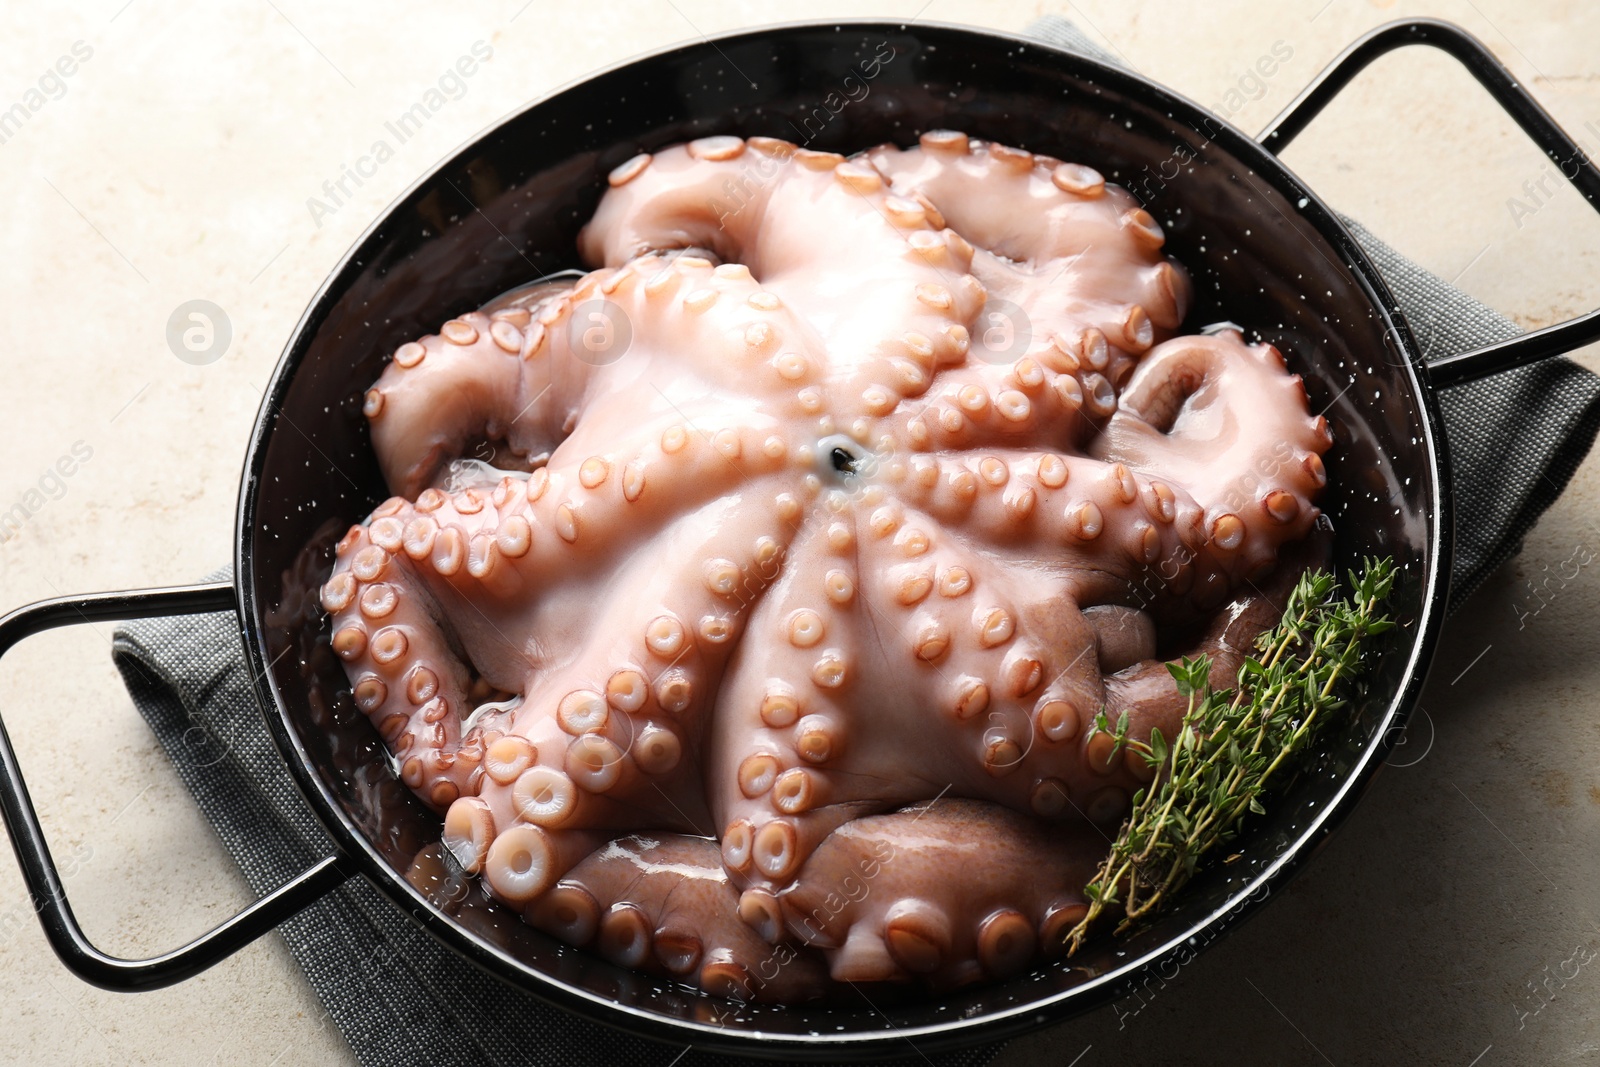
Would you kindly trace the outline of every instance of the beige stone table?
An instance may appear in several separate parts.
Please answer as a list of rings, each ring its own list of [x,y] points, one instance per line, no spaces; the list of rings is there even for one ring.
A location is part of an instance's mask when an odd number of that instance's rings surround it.
[[[239,465],[260,392],[297,315],[345,248],[398,192],[443,154],[510,110],[598,67],[670,42],[782,18],[873,13],[1020,28],[1047,10],[1070,15],[1134,66],[1255,130],[1356,33],[1402,13],[1450,17],[1481,36],[1569,128],[1600,149],[1600,9],[1576,0],[1316,0],[1050,4],[904,0],[881,3],[616,0],[603,4],[474,0],[353,7],[296,0],[92,0],[60,9],[17,3],[0,10],[0,106],[39,104],[0,144],[0,307],[0,513],[22,502],[34,513],[0,545],[0,601],[7,607],[58,593],[191,581],[230,557]],[[1147,997],[1013,1043],[1000,1064],[1538,1064],[1600,1061],[1600,968],[1570,964],[1600,950],[1600,568],[1561,567],[1600,552],[1600,461],[1589,460],[1523,550],[1450,624],[1405,767],[1389,766],[1326,852],[1264,913]],[[1324,196],[1448,279],[1533,327],[1600,305],[1600,226],[1571,190],[1540,183],[1543,161],[1445,58],[1407,53],[1368,73],[1288,155]],[[102,625],[31,639],[0,667],[0,698],[58,855],[76,857],[68,886],[91,935],[113,951],[150,954],[200,932],[242,905],[248,892],[119,686]],[[173,989],[132,997],[78,984],[49,953],[10,859],[0,865],[0,1061],[257,1065],[354,1061],[280,941],[270,935],[207,974]],[[479,41],[494,52],[463,90],[334,212],[313,217],[306,203],[368,147],[379,129]],[[164,335],[173,308],[199,297],[225,308],[234,334],[224,357],[204,367],[178,361]],[[1293,54],[1264,82],[1249,71],[1276,44]],[[70,477],[47,475],[67,455]]]

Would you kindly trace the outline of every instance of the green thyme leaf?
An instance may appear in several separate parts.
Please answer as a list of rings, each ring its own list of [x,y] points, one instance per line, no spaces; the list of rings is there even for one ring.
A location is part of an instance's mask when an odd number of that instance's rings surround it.
[[[1215,690],[1209,684],[1211,660],[1205,655],[1166,665],[1189,709],[1171,742],[1155,729],[1147,742],[1130,737],[1126,710],[1112,729],[1102,708],[1093,728],[1114,734],[1114,753],[1130,746],[1157,769],[1155,782],[1134,795],[1131,811],[1105,860],[1084,890],[1090,903],[1086,915],[1067,935],[1068,953],[1075,952],[1116,907],[1122,908],[1117,934],[1166,907],[1213,848],[1234,838],[1245,815],[1266,813],[1260,797],[1293,767],[1335,713],[1348,705],[1346,690],[1363,665],[1363,644],[1398,625],[1378,611],[1393,591],[1396,574],[1392,560],[1365,559],[1360,573],[1349,573],[1350,599],[1339,598],[1334,575],[1321,571],[1308,572],[1295,584],[1278,625],[1258,636],[1254,646],[1261,655],[1244,659],[1234,688]]]

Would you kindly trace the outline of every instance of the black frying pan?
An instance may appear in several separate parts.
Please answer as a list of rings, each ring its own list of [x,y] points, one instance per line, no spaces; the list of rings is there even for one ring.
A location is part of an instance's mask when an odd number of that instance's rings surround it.
[[[191,945],[151,960],[117,960],[92,946],[74,919],[8,739],[0,729],[0,806],[46,934],[66,965],[87,982],[122,991],[178,982],[213,964],[359,873],[454,950],[495,975],[552,1003],[652,1037],[787,1059],[885,1056],[909,1037],[926,1050],[1011,1036],[1121,997],[1142,980],[1170,974],[1285,884],[1347,814],[1381,763],[1420,692],[1443,618],[1452,553],[1449,475],[1435,391],[1600,339],[1600,313],[1424,366],[1414,339],[1378,273],[1335,216],[1275,156],[1372,59],[1404,44],[1431,44],[1459,58],[1593,204],[1600,205],[1600,172],[1479,43],[1448,24],[1418,20],[1380,28],[1349,49],[1256,141],[1142,76],[1026,39],[956,26],[862,22],[793,25],[735,34],[629,61],[529,107],[476,139],[403,196],[348,254],[303,315],[272,378],[249,446],[239,498],[234,582],[44,600],[0,619],[0,655],[29,633],[81,621],[235,610],[266,722],[287,764],[337,846],[335,853]],[[1136,191],[1166,229],[1169,250],[1193,272],[1198,296],[1188,324],[1233,319],[1282,349],[1335,430],[1324,507],[1334,526],[1336,566],[1367,555],[1394,556],[1403,570],[1395,607],[1406,625],[1373,671],[1369,692],[1314,760],[1239,843],[1240,860],[1203,871],[1168,915],[1123,943],[1104,942],[1013,981],[928,998],[806,1006],[743,1006],[635,974],[558,945],[485,897],[439,858],[439,822],[396,781],[375,732],[354,708],[314,599],[332,538],[386,497],[358,407],[394,347],[534,276],[575,266],[574,237],[603,192],[607,171],[639,151],[714,133],[776,136],[846,153],[941,126],[1093,165]]]

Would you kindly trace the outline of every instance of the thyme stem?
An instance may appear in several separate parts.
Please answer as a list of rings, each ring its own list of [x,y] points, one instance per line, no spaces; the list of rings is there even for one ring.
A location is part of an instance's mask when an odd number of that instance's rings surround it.
[[[1147,742],[1129,738],[1126,713],[1114,727],[1101,712],[1094,729],[1113,733],[1117,751],[1129,746],[1158,772],[1151,786],[1140,790],[1112,848],[1084,891],[1090,903],[1085,917],[1065,936],[1069,955],[1075,952],[1120,904],[1119,935],[1165,906],[1192,876],[1202,856],[1232,838],[1245,815],[1265,812],[1259,798],[1276,777],[1305,753],[1318,730],[1348,702],[1343,692],[1360,668],[1364,643],[1397,625],[1378,610],[1392,592],[1395,576],[1393,561],[1364,559],[1361,574],[1350,573],[1351,598],[1340,597],[1333,575],[1318,570],[1303,574],[1290,596],[1279,624],[1256,640],[1261,659],[1245,658],[1233,689],[1214,690],[1209,683],[1211,661],[1206,655],[1167,665],[1188,705],[1177,735],[1170,743],[1155,729]]]

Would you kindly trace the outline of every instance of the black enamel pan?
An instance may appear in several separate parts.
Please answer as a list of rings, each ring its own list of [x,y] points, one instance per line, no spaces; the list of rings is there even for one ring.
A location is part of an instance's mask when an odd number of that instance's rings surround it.
[[[1383,27],[1348,49],[1258,141],[1144,77],[1026,39],[955,26],[864,22],[790,25],[735,34],[657,53],[592,76],[512,116],[466,146],[399,199],[353,248],[301,317],[267,390],[244,463],[232,583],[70,597],[29,605],[0,620],[0,655],[27,634],[74,622],[235,610],[267,728],[337,851],[192,945],[150,960],[118,960],[92,946],[73,916],[9,741],[0,730],[0,805],[39,915],[56,953],[83,980],[114,990],[150,989],[183,980],[225,957],[353,876],[366,877],[447,946],[499,978],[563,1008],[649,1036],[782,1059],[869,1058],[903,1052],[907,1037],[925,1051],[1011,1036],[1108,1002],[1154,974],[1168,974],[1234,926],[1303,867],[1368,786],[1419,694],[1443,619],[1452,555],[1449,469],[1435,391],[1600,339],[1600,313],[1428,365],[1381,277],[1333,213],[1275,156],[1360,69],[1385,52],[1414,43],[1442,48],[1464,64],[1594,205],[1600,205],[1600,172],[1480,44],[1448,24],[1420,20]],[[770,135],[847,153],[940,126],[1090,164],[1135,191],[1167,230],[1169,250],[1193,272],[1198,297],[1187,326],[1231,319],[1281,348],[1336,434],[1324,500],[1341,569],[1365,555],[1394,556],[1403,569],[1397,608],[1406,625],[1377,666],[1355,713],[1240,843],[1241,860],[1203,872],[1168,915],[1125,942],[1093,944],[1071,960],[1010,981],[931,998],[790,1007],[746,1007],[634,974],[556,944],[501,910],[439,860],[439,823],[397,783],[375,733],[354,709],[313,600],[333,537],[386,496],[358,406],[394,347],[534,276],[575,266],[574,237],[603,192],[607,171],[639,151],[710,134]]]

